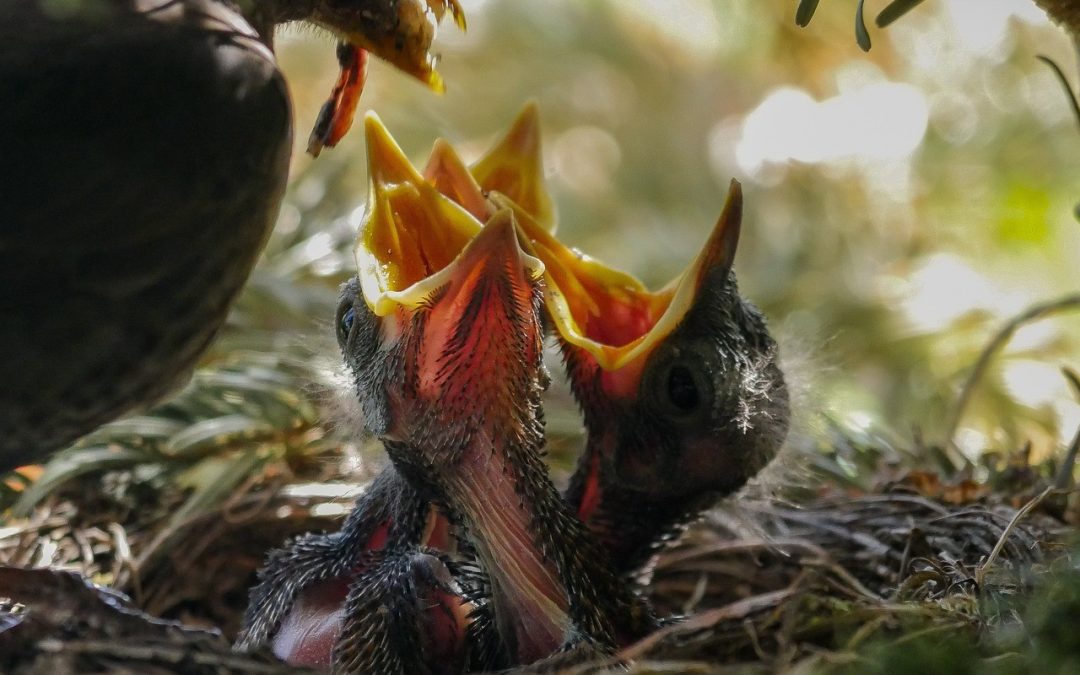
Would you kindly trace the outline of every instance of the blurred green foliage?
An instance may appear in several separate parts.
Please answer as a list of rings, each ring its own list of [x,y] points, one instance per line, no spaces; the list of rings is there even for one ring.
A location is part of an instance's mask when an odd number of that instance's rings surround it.
[[[983,635],[961,630],[940,631],[930,630],[901,635],[893,642],[880,642],[869,645],[850,661],[839,665],[817,668],[819,673],[917,675],[925,673],[947,673],[961,675],[1020,675],[1028,673],[1071,674],[1080,671],[1080,643],[1075,639],[1076,619],[1080,610],[1080,572],[1076,568],[1075,551],[1071,560],[1067,555],[1052,569],[1032,577],[1032,592],[982,599],[982,617],[990,623]]]
[[[804,431],[814,436],[823,412],[850,429],[881,425],[939,443],[959,386],[994,331],[1023,308],[1080,287],[1080,228],[1074,220],[1080,146],[1067,97],[1037,52],[1071,66],[1070,42],[1026,0],[979,3],[949,0],[922,3],[888,28],[874,30],[874,49],[864,54],[851,38],[852,3],[822,3],[807,29],[794,25],[795,2],[672,0],[651,3],[491,0],[463,3],[470,22],[467,35],[444,25],[437,41],[449,92],[439,97],[382,63],[373,64],[362,105],[377,111],[410,156],[420,163],[436,137],[444,136],[475,157],[528,99],[536,98],[542,109],[548,178],[561,214],[560,234],[572,245],[658,285],[675,276],[696,251],[721,207],[726,182],[733,176],[745,183],[747,211],[736,269],[745,293],[765,309],[785,343],[791,376],[803,382]],[[352,271],[351,236],[366,194],[363,138],[354,131],[340,147],[313,161],[302,154],[308,129],[335,76],[330,38],[287,29],[279,36],[279,54],[293,90],[298,131],[293,180],[269,256],[238,309],[230,340],[242,340],[252,325],[279,342],[288,331],[317,335],[331,315],[335,285]],[[1080,423],[1080,403],[1070,396],[1060,366],[1080,367],[1080,316],[1063,314],[1021,329],[976,390],[957,439],[965,452],[1009,451],[1031,439],[1036,458],[1058,451]],[[812,120],[796,118],[788,100],[806,100]],[[883,96],[897,96],[897,108],[873,104]],[[819,155],[808,159],[789,147],[805,145]]]

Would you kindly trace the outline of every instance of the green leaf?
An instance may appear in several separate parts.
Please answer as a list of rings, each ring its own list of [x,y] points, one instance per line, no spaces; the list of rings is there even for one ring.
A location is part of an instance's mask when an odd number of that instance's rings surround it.
[[[1080,101],[1074,93],[1066,75],[1057,63],[1050,58],[1044,55],[1037,55],[1036,58],[1043,62],[1052,70],[1065,92],[1075,118],[1078,124],[1080,124]]]
[[[880,29],[886,27],[923,2],[923,0],[894,0],[877,15],[875,22]]]
[[[61,485],[83,475],[128,467],[154,459],[143,451],[114,445],[71,449],[59,455],[45,467],[44,473],[25,492],[13,507],[13,514],[17,516],[25,516],[44,498],[53,492]]]
[[[819,0],[801,0],[796,11],[796,24],[800,27],[806,27],[811,20],[819,4]]]
[[[1033,184],[1011,184],[1000,196],[1001,200],[996,210],[996,236],[1003,244],[1042,244],[1048,241],[1052,233],[1051,220],[1051,198],[1044,186]]]
[[[1069,383],[1076,398],[1080,402],[1080,373],[1067,366],[1062,368],[1062,372]]]
[[[171,525],[176,526],[188,520],[210,512],[218,508],[245,479],[256,474],[267,460],[267,455],[256,448],[252,448],[228,457],[215,457],[200,462],[181,478],[181,483],[194,486],[194,491],[173,515],[170,520]]]
[[[859,0],[856,11],[855,29],[857,42],[859,46],[864,52],[868,52],[871,48],[871,40],[864,21],[864,0]]]
[[[175,458],[192,459],[225,448],[231,448],[238,444],[270,440],[277,434],[277,430],[266,422],[241,415],[228,415],[198,422],[175,435],[163,448],[164,453]]]
[[[145,416],[136,416],[123,419],[110,423],[91,433],[80,441],[80,446],[101,445],[112,442],[134,447],[153,446],[165,441],[183,429],[184,425],[177,421],[161,417]]]
[[[291,428],[305,422],[312,423],[316,416],[314,409],[304,398],[294,391],[301,386],[294,382],[282,382],[280,378],[260,377],[256,371],[236,372],[217,371],[200,374],[200,384],[216,389],[216,395],[224,399],[233,401],[237,411],[250,417],[266,420],[278,428]]]

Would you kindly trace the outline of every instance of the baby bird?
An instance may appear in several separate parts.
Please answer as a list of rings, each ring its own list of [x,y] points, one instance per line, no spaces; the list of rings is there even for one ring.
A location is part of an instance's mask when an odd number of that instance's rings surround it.
[[[571,387],[582,409],[587,436],[586,448],[565,496],[620,570],[630,572],[639,567],[662,542],[678,534],[692,520],[721,497],[737,491],[776,455],[786,438],[791,410],[777,347],[759,310],[740,295],[732,268],[742,223],[742,187],[733,180],[723,211],[701,252],[681,275],[659,291],[650,291],[633,277],[565,246],[551,233],[556,224],[543,181],[539,118],[535,104],[528,104],[503,139],[468,169],[448,144],[438,142],[424,175],[478,217],[497,207],[511,208],[531,252],[545,263],[545,313],[562,350]]]
[[[741,220],[741,194],[736,183],[710,241],[686,273],[666,290],[650,293],[636,280],[566,248],[551,235],[555,214],[542,183],[537,109],[530,104],[501,141],[476,164],[467,168],[449,145],[438,141],[422,177],[475,218],[462,218],[422,182],[380,124],[367,120],[373,204],[384,203],[397,220],[380,235],[369,228],[357,254],[378,302],[394,275],[423,273],[430,257],[437,266],[472,236],[501,203],[515,214],[522,243],[545,263],[545,313],[564,350],[574,391],[583,405],[589,444],[566,496],[619,572],[633,572],[657,546],[719,497],[737,489],[777,452],[787,427],[787,400],[774,345],[757,310],[738,297],[730,271]],[[264,638],[286,614],[274,640],[280,654],[305,664],[304,654],[320,653],[325,663],[345,617],[359,616],[343,604],[348,585],[362,586],[362,565],[375,549],[390,548],[384,525],[401,503],[410,505],[397,522],[426,523],[388,537],[403,547],[432,546],[444,551],[460,547],[447,533],[447,521],[431,501],[400,500],[400,496],[418,494],[390,468],[364,495],[340,534],[305,537],[271,559],[249,613]],[[356,281],[346,285],[338,315],[338,337],[345,349],[358,313]],[[485,644],[483,628],[494,627],[484,605],[474,611],[473,640]],[[696,416],[672,408],[696,398],[707,399]],[[700,371],[678,373],[678,358],[694,360]],[[423,635],[429,625],[415,610],[407,615]],[[697,482],[671,479],[683,471],[692,471]],[[499,663],[483,655],[473,657],[473,665]],[[445,630],[439,633],[442,646],[456,645]],[[737,413],[749,423],[735,431]],[[387,250],[383,261],[370,253]],[[490,643],[472,650],[490,651]],[[734,354],[734,366],[723,358]]]

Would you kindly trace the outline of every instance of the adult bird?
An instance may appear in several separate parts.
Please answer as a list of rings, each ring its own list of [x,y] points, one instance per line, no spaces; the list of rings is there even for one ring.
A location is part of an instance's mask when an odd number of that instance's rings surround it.
[[[287,177],[292,135],[290,100],[271,48],[276,24],[303,20],[330,30],[351,50],[368,49],[433,86],[441,86],[428,53],[435,19],[447,9],[461,17],[455,1],[432,0],[248,0],[237,5],[219,0],[5,0],[0,6],[0,154],[8,165],[0,198],[0,471],[45,459],[49,453],[136,406],[150,403],[183,380],[223,323],[229,307],[248,276],[276,218]],[[346,127],[349,101],[339,101],[343,111],[334,111],[330,141]]]

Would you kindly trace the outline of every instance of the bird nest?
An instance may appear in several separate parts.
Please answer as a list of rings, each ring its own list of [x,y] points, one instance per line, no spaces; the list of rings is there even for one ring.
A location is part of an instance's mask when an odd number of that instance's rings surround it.
[[[604,661],[580,665],[581,673],[632,666],[634,672],[744,670],[773,672],[808,664],[828,669],[860,661],[865,645],[890,644],[923,637],[964,635],[975,641],[1017,616],[1012,598],[1025,596],[1055,565],[1067,564],[1063,536],[1064,495],[1026,486],[1019,494],[990,493],[969,483],[942,485],[927,473],[916,473],[868,494],[821,483],[817,492],[792,499],[736,497],[712,511],[667,549],[636,580],[662,616],[676,617],[653,634]],[[0,570],[0,597],[6,598],[6,630],[0,631],[0,664],[6,672],[168,671],[199,672],[277,672],[285,668],[263,653],[247,657],[228,651],[247,602],[247,592],[266,551],[299,532],[337,529],[361,485],[331,482],[340,468],[323,460],[309,463],[300,476],[272,462],[244,480],[218,509],[178,522],[172,516],[186,495],[179,485],[141,495],[136,479],[124,471],[88,475],[67,484],[0,532],[0,564],[46,570]],[[122,591],[130,600],[87,584],[84,579]]]

